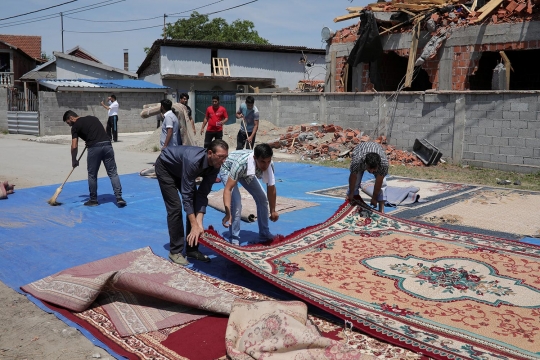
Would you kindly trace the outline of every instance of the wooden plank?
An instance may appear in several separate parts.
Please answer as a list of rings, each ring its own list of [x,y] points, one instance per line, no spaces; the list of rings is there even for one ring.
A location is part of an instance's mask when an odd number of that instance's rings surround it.
[[[339,22],[352,19],[355,18],[360,17],[360,13],[353,13],[345,15],[336,17],[333,21],[337,23],[338,22]]]
[[[391,2],[394,4],[395,3],[415,4],[421,4],[438,5],[442,5],[452,2],[449,0],[405,0],[398,2],[395,0]]]
[[[503,59],[503,62],[505,66],[506,72],[506,90],[509,90],[510,88],[510,70],[512,70],[513,72],[510,61],[504,51],[500,51],[500,54]]]
[[[420,31],[420,22],[417,22],[413,28],[411,45],[410,47],[408,63],[405,82],[404,86],[407,88],[411,87],[413,79],[414,70],[415,66],[414,65],[416,61],[416,57],[418,46],[418,42]]]
[[[407,23],[409,23],[409,21],[407,21],[400,23],[388,29],[381,32],[380,33],[379,35],[383,35],[395,29],[396,28],[401,26]],[[410,20],[410,21],[417,20],[422,20],[425,16],[425,14],[419,14]]]
[[[472,11],[470,12],[474,12],[476,11],[477,1],[479,0],[474,0],[470,10]]]
[[[399,9],[406,9],[411,10],[422,11],[426,10],[431,9],[437,6],[438,5],[426,5],[410,4],[406,4],[399,3],[392,5],[392,6]]]
[[[491,0],[485,5],[480,9],[476,12],[481,12],[481,14],[474,22],[474,23],[482,21],[485,18],[496,8],[504,1],[502,0]]]
[[[358,12],[364,10],[364,7],[347,7],[346,9],[349,13]]]

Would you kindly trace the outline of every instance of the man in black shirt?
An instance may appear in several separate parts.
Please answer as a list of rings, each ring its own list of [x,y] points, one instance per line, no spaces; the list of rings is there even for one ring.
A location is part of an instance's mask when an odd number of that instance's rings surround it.
[[[173,262],[185,266],[190,264],[182,255],[184,248],[184,225],[182,215],[182,204],[186,215],[186,222],[187,244],[186,253],[187,257],[209,263],[209,258],[198,250],[198,239],[204,232],[203,219],[208,201],[207,197],[210,192],[221,167],[228,155],[228,144],[222,140],[214,140],[207,149],[201,147],[187,146],[171,146],[164,148],[155,163],[156,174],[167,212],[167,220],[170,239],[170,250],[169,257]],[[196,177],[202,177],[202,181],[197,189],[196,182]],[[181,200],[178,191],[182,196]]]
[[[97,191],[97,174],[102,161],[112,184],[118,208],[126,206],[126,202],[122,198],[122,190],[120,180],[118,175],[111,141],[103,126],[97,117],[91,116],[80,117],[74,112],[68,109],[63,116],[63,120],[71,127],[72,141],[71,147],[72,163],[73,168],[79,165],[77,158],[79,137],[86,142],[87,150],[87,165],[90,199],[83,204],[86,206],[98,206]]]

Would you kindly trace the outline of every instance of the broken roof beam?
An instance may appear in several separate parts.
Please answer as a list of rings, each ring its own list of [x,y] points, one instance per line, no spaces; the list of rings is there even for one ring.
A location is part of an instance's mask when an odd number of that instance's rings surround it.
[[[360,17],[361,14],[359,12],[357,13],[352,13],[334,18],[334,20],[333,20],[335,23],[352,19],[359,17]]]
[[[477,18],[478,19],[471,21],[475,23],[481,21],[485,18],[503,2],[503,0],[491,0],[480,9],[476,11],[482,14]]]
[[[401,9],[406,9],[414,11],[422,11],[431,9],[438,5],[429,5],[409,4],[401,3],[397,3],[392,5],[394,8]]]

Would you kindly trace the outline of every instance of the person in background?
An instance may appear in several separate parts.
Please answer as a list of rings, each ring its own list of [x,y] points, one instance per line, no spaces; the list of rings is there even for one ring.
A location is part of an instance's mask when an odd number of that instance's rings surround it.
[[[388,173],[389,164],[384,150],[380,144],[373,142],[362,142],[356,146],[352,152],[350,169],[349,186],[347,197],[348,201],[353,201],[355,195],[359,195],[359,190],[364,171],[367,171],[376,176],[372,198],[370,203],[374,208],[378,203],[379,212],[384,213],[384,206],[386,199],[385,188],[386,190],[386,183],[385,178]],[[366,203],[360,198],[360,202],[364,204]]]
[[[178,138],[179,134],[179,124],[178,119],[172,110],[172,100],[166,99],[161,101],[161,111],[160,111],[163,116],[162,131],[160,137],[160,147],[162,151],[169,146],[177,146],[181,143]]]
[[[237,135],[237,145],[236,150],[247,149],[253,149],[258,128],[259,124],[259,113],[258,108],[254,105],[255,99],[251,96],[247,96],[245,102],[240,107],[236,113],[236,118],[239,119],[243,119],[243,120],[240,126],[240,129]]]
[[[117,206],[122,207],[126,206],[126,202],[122,197],[122,189],[118,173],[114,155],[114,151],[109,138],[99,119],[93,116],[80,117],[74,112],[68,109],[63,116],[63,121],[67,123],[71,128],[72,140],[71,147],[72,167],[76,167],[80,164],[77,159],[79,137],[86,142],[87,150],[87,164],[89,192],[90,193],[89,200],[84,203],[85,206],[95,206],[99,205],[97,197],[97,179],[98,171],[102,161],[104,165],[111,182],[116,199]]]
[[[201,147],[187,146],[169,146],[162,151],[155,163],[155,170],[167,213],[167,220],[170,243],[169,257],[174,263],[185,266],[190,264],[183,255],[185,247],[187,258],[191,258],[208,263],[211,259],[198,250],[198,239],[204,232],[203,220],[208,202],[208,196],[223,163],[228,155],[228,144],[222,140],[214,140],[207,149]],[[186,215],[186,228],[184,233],[184,225],[182,213],[182,206]],[[202,181],[197,188],[196,177],[202,177]],[[184,242],[188,242],[186,249]]]
[[[275,209],[277,196],[276,192],[274,172],[272,161],[273,152],[269,144],[259,144],[252,150],[238,150],[231,152],[221,168],[220,175],[222,182],[225,186],[223,197],[225,215],[222,221],[223,226],[230,228],[230,242],[235,245],[239,245],[240,239],[241,209],[242,211],[241,196],[237,184],[240,183],[253,197],[256,204],[260,240],[264,241],[273,239],[273,235],[269,232],[268,219],[274,222],[278,220],[279,215]],[[258,179],[262,179],[267,185],[267,194]]]
[[[116,142],[118,141],[118,115],[119,105],[115,95],[111,94],[108,98],[108,106],[101,101],[101,105],[108,110],[108,117],[106,129],[106,132],[110,140]]]
[[[194,121],[192,117],[192,111],[190,107],[188,105],[189,95],[186,93],[181,93],[180,96],[180,103],[186,107],[189,119],[190,120],[194,135],[196,134],[196,130]],[[186,119],[186,123],[187,121],[188,119]]]
[[[207,108],[205,116],[203,123],[201,127],[201,135],[203,134],[208,123],[204,140],[204,147],[207,148],[213,139],[223,139],[223,126],[228,120],[228,116],[227,112],[225,108],[219,104],[219,96],[212,96],[212,105]]]

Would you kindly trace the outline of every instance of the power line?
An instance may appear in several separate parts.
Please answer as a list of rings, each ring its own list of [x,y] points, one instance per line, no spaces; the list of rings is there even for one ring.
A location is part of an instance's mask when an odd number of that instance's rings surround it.
[[[149,18],[141,19],[121,20],[95,20],[76,18],[68,16],[64,16],[67,18],[68,18],[80,21],[95,22],[103,23],[106,22],[112,22],[116,23],[123,22],[128,22],[141,21],[152,20],[157,19],[162,17],[163,16],[158,16]]]
[[[34,13],[39,12],[46,10],[64,5],[70,3],[78,1],[79,0],[73,0],[52,6],[29,12],[22,14],[12,16],[0,19],[0,21],[10,19],[27,15]]]
[[[148,29],[153,28],[162,27],[162,25],[157,25],[155,26],[151,26],[139,28],[129,29],[124,30],[106,31],[76,31],[64,30],[64,32],[77,33],[115,33],[122,32],[135,31]],[[213,12],[206,14],[201,14],[204,15],[208,15],[217,13],[229,10],[250,4],[255,2],[259,0],[254,0],[249,2],[232,7],[225,9]],[[182,17],[180,16],[174,16],[177,17]],[[168,14],[167,17],[169,16]]]
[[[130,29],[123,30],[109,31],[88,31],[90,32],[82,31],[74,31],[64,30],[64,32],[77,33],[112,33],[123,32],[140,30],[153,28],[162,27],[162,25],[155,25],[157,26],[152,26],[140,28]]]
[[[259,0],[255,0],[235,6],[228,8],[212,12],[203,14],[200,15],[210,15],[226,11],[236,8],[244,6],[258,1]],[[170,16],[173,17],[189,17],[187,16]]]
[[[64,16],[71,19],[82,21],[93,22],[103,23],[112,22],[116,23],[123,22],[127,22],[142,21],[153,20],[159,18],[163,17],[162,16],[158,16],[149,18],[135,19],[125,20],[96,20],[86,19],[76,18],[68,16]],[[221,2],[225,0],[220,0],[188,10],[176,13],[170,14],[171,15],[179,14],[193,11],[202,8],[210,6]],[[166,15],[169,16],[169,14]]]
[[[189,12],[205,7],[219,3],[225,0],[220,0],[212,3],[201,6],[188,10],[176,13],[170,14],[171,15],[181,14],[184,13]]]
[[[1,24],[0,28],[21,25],[41,21],[52,19],[59,17],[61,14],[53,14],[45,15],[38,17],[32,18],[21,21],[17,21]],[[115,3],[124,1],[126,0],[120,0],[112,3],[108,0],[100,2],[94,4],[88,5],[77,8],[71,9],[64,12],[64,14],[71,14],[79,12],[91,10],[100,7],[114,4]]]

